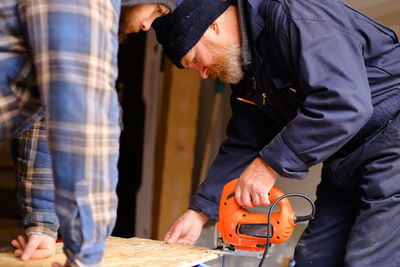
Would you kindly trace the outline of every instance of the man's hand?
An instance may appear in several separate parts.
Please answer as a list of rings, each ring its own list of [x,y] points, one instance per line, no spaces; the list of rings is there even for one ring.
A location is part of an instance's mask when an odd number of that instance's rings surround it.
[[[238,182],[235,192],[235,198],[239,205],[244,207],[253,208],[258,205],[262,205],[266,206],[270,204],[268,193],[274,185],[277,178],[277,174],[261,157],[257,157],[244,171],[240,176]]]
[[[179,217],[173,224],[168,231],[163,240],[167,243],[176,243],[180,244],[193,245],[197,240],[201,233],[202,228],[204,224],[209,220],[204,213],[197,211],[191,210],[187,210],[184,214]]]
[[[11,243],[16,249],[14,252],[15,255],[20,256],[23,261],[31,259],[38,259],[52,257],[55,253],[56,244],[55,239],[49,236],[45,235],[37,235],[33,234],[28,236],[28,243],[23,235],[19,235],[17,239],[12,240]]]

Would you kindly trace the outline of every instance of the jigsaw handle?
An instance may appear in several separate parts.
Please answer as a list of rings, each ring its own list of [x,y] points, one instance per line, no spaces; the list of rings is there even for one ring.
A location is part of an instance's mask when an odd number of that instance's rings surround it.
[[[238,179],[234,179],[225,185],[221,196],[221,201],[226,201],[235,196],[235,192],[238,181]],[[280,197],[284,195],[284,193],[278,188],[274,186],[270,191],[269,194],[268,192],[270,202],[272,203],[278,199]],[[292,209],[289,200],[285,198],[278,202],[278,204],[280,207],[281,213],[286,211],[292,211]],[[236,211],[240,206],[236,203],[236,200],[234,205],[233,202],[230,206],[230,209],[232,209],[232,211]],[[229,212],[229,210],[226,211]]]
[[[266,214],[253,214],[239,206],[235,199],[235,190],[239,179],[235,179],[225,185],[221,197],[219,211],[219,221],[217,225],[225,242],[233,244],[238,248],[247,249],[258,251],[263,249],[258,248],[255,244],[260,244],[265,242],[265,239],[261,238],[244,236],[242,238],[237,232],[237,227],[243,224],[252,224],[267,223],[268,219]],[[281,211],[272,213],[271,224],[273,227],[273,235],[270,240],[271,243],[283,243],[291,236],[295,222],[295,215],[287,198],[283,198],[278,203]],[[274,186],[269,193],[269,200],[272,203],[285,194],[278,188]]]

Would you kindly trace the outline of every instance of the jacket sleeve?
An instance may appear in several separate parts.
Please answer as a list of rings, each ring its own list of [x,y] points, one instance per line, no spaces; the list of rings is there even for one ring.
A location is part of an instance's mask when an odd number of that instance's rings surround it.
[[[17,137],[12,143],[13,156],[16,164],[17,194],[18,202],[22,212],[24,226],[26,234],[45,234],[50,236],[55,239],[57,238],[57,231],[59,227],[59,223],[54,208],[54,185],[52,173],[51,159],[47,144],[47,139],[44,121],[38,121],[32,126]]]
[[[49,147],[51,155],[55,188],[55,209],[61,225],[61,234],[64,245],[64,250],[71,265],[98,266],[102,258],[107,237],[110,235],[115,223],[117,204],[116,188],[118,175],[117,167],[119,146],[119,109],[115,84],[117,76],[117,60],[118,44],[117,35],[120,6],[120,0],[101,0],[79,1],[61,0],[57,1],[45,0],[26,1],[20,12],[25,12],[28,42],[33,58],[37,82],[45,113]]]
[[[297,178],[304,178],[307,174],[309,167],[325,160],[339,149],[355,135],[369,119],[372,113],[371,94],[360,42],[344,29],[337,29],[324,20],[320,20],[299,18],[291,20],[285,19],[275,19],[284,23],[276,28],[274,34],[282,57],[292,69],[298,92],[302,95],[302,102],[295,117],[260,153],[264,160],[276,171],[282,176]]]
[[[233,93],[231,97],[232,116],[228,124],[227,131],[227,140],[223,142],[216,157],[211,166],[208,175],[192,198],[189,208],[195,210],[202,211],[206,216],[215,221],[218,221],[219,204],[223,186],[231,180],[238,178],[247,166],[257,157],[259,152],[277,132],[277,127],[272,121],[268,120],[256,106],[240,101],[236,99],[237,94]]]

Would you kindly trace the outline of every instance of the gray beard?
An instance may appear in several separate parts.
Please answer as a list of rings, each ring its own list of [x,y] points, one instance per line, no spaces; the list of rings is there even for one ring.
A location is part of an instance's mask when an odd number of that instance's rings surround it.
[[[218,78],[226,83],[231,84],[235,84],[239,83],[242,79],[244,75],[242,68],[241,48],[240,45],[232,44],[227,46],[223,46],[219,44],[214,44],[206,40],[203,40],[206,46],[210,47],[210,51],[213,51],[216,62],[221,62],[214,65],[209,68],[209,76],[212,80]]]

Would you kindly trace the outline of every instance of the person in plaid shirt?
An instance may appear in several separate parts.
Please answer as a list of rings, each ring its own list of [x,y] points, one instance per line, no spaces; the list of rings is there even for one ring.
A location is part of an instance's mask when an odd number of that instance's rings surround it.
[[[66,0],[10,0],[0,2],[0,143],[13,139],[13,153],[17,170],[18,200],[23,212],[23,221],[29,241],[20,236],[11,243],[17,248],[16,253],[23,259],[48,257],[54,254],[55,240],[59,226],[67,259],[65,266],[99,266],[102,257],[106,239],[110,235],[115,222],[117,203],[116,188],[118,173],[117,167],[120,129],[119,120],[119,108],[116,91],[114,87],[117,76],[118,29],[121,20],[121,34],[148,29],[148,23],[172,10],[176,5],[175,0],[152,1],[148,0],[122,0],[124,18],[120,18],[120,0],[92,0],[88,1]]]

